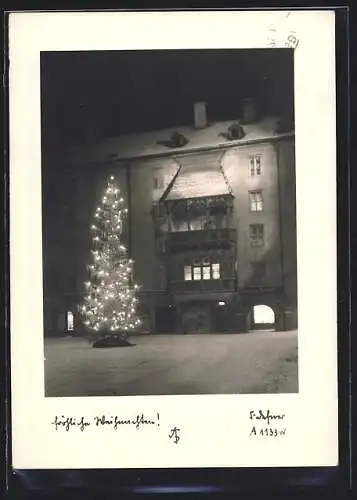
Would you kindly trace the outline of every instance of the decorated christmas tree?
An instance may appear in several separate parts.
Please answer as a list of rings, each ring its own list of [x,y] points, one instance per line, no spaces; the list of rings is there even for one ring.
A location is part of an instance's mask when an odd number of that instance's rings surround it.
[[[89,279],[85,284],[85,293],[83,303],[80,307],[80,311],[87,329],[104,336],[120,334],[125,336],[139,327],[140,321],[136,314],[137,302],[136,293],[139,288],[132,280],[133,261],[128,258],[127,250],[122,241],[123,225],[128,211],[124,206],[124,201],[120,194],[120,189],[116,186],[112,175],[109,181],[100,205],[96,210],[91,228],[92,234],[92,261],[88,267]]]

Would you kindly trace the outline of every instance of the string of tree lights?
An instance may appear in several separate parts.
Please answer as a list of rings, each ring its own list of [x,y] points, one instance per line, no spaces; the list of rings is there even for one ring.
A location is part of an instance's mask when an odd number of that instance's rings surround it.
[[[87,267],[90,278],[85,284],[85,293],[83,303],[80,307],[80,312],[88,329],[102,333],[128,333],[138,328],[141,322],[136,313],[138,302],[136,296],[139,286],[132,281],[133,261],[128,256],[127,249],[122,243],[122,234],[125,217],[128,211],[124,206],[124,201],[120,194],[120,190],[115,184],[113,175],[111,176],[100,205],[96,210],[91,228],[92,234],[92,261]]]

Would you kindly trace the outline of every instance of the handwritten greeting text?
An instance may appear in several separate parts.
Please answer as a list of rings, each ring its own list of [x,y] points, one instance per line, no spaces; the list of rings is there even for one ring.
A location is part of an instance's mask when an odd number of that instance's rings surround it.
[[[138,414],[134,417],[107,416],[105,415],[95,416],[91,419],[86,419],[83,417],[77,418],[70,416],[56,416],[51,424],[53,425],[56,431],[63,430],[68,432],[72,429],[77,428],[82,432],[91,426],[98,427],[107,427],[116,430],[124,426],[134,426],[138,430],[146,426],[154,426],[152,425],[160,426],[158,412],[156,419],[146,416],[143,414]]]
[[[160,416],[158,412],[155,418],[147,416],[143,413],[135,415],[134,417],[126,417],[115,415],[98,415],[88,419],[82,416],[79,418],[71,416],[59,415],[61,416],[56,415],[51,423],[55,430],[68,432],[73,429],[76,429],[83,432],[88,428],[100,429],[107,428],[116,431],[121,428],[126,428],[131,427],[136,429],[137,431],[146,427],[160,427]],[[169,439],[176,444],[179,442],[180,438],[179,434],[180,430],[176,425],[170,428]]]

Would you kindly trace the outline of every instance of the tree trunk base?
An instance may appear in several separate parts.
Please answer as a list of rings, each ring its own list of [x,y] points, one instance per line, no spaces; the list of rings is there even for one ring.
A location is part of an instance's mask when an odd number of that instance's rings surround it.
[[[123,347],[127,347],[136,345],[128,341],[126,334],[120,333],[113,333],[115,334],[107,333],[103,333],[94,340],[92,342],[92,347],[95,348]]]

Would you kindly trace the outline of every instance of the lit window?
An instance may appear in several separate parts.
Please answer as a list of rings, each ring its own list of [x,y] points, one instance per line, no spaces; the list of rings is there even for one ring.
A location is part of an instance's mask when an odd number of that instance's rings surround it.
[[[251,246],[254,247],[260,247],[264,246],[264,228],[263,224],[252,224],[254,225],[250,225],[250,238]]]
[[[202,275],[204,280],[209,280],[211,277],[211,269],[209,265],[207,266],[203,266],[202,271]]]
[[[249,157],[249,174],[251,177],[256,176],[260,176],[261,174],[261,156],[259,155],[254,155]]]
[[[201,280],[201,266],[197,267],[195,266],[193,269],[193,276],[194,280]]]
[[[190,280],[192,280],[192,267],[190,266],[185,266],[184,269],[184,277],[185,281]]]
[[[215,263],[213,264],[212,265],[212,278],[215,279],[220,279],[220,265],[219,263]]]
[[[190,280],[201,280],[220,279],[220,264],[218,263],[211,264],[209,257],[201,260],[194,260],[192,266],[188,265],[184,267],[184,275],[185,281]]]
[[[73,313],[70,311],[67,312],[67,318],[66,316],[67,322],[67,331],[73,331],[74,327],[74,320]]]
[[[249,203],[250,211],[258,212],[263,210],[263,202],[262,191],[250,191],[249,194]]]

